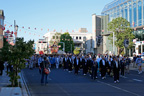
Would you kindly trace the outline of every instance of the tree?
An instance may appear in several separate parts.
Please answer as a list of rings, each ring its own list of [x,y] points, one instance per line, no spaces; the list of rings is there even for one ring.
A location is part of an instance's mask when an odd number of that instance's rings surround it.
[[[34,54],[34,50],[33,47],[34,41],[31,41],[31,40],[27,42],[26,41],[25,43],[23,38],[17,38],[16,40],[16,44],[13,46],[9,44],[4,44],[4,46],[1,50],[0,53],[3,60],[8,62],[9,65],[10,63],[13,67],[13,70],[11,72],[7,72],[9,77],[10,77],[10,81],[12,86],[18,86],[18,79],[21,77],[17,74],[22,71],[20,70],[24,68],[25,68],[25,61],[26,63],[25,59],[27,59]]]
[[[118,54],[122,54],[120,53],[124,51],[124,40],[127,39],[129,40],[129,44],[128,49],[132,48],[133,44],[132,40],[135,38],[134,34],[131,32],[133,31],[130,27],[130,23],[125,19],[121,17],[117,17],[119,18],[114,19],[110,22],[108,24],[108,30],[111,32],[109,36],[109,41],[110,39],[111,43],[113,43],[113,39],[112,36],[113,38],[113,33],[112,33],[113,31],[116,38],[115,43],[115,44],[118,49]]]
[[[71,52],[72,50],[72,53],[74,49],[74,45],[73,40],[69,33],[67,32],[63,34],[62,34],[60,38],[60,42],[64,42],[65,44],[65,50],[66,54],[67,52]],[[63,43],[59,43],[60,47],[61,46],[60,50],[64,49],[63,48]]]
[[[77,55],[81,52],[79,50],[81,49],[76,47],[74,50],[74,54]]]

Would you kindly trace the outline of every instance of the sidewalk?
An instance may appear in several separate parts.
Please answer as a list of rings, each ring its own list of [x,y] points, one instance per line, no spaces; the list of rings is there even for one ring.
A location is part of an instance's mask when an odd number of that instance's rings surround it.
[[[6,71],[6,67],[4,71],[3,69],[3,74],[4,75],[0,76],[0,96],[22,96],[22,92],[20,87],[6,87],[11,84],[9,80],[10,79],[7,75],[5,71]]]
[[[129,69],[130,67],[130,70],[138,71],[138,67],[136,68],[135,68],[131,65],[133,65],[131,62]],[[144,71],[144,62],[142,66],[142,71]]]

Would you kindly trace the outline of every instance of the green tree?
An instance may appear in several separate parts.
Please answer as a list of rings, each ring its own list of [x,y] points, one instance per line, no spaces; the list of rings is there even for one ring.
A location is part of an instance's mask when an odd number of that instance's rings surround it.
[[[25,68],[25,61],[26,63],[25,59],[27,59],[34,54],[34,50],[33,47],[34,41],[31,41],[31,40],[27,42],[26,41],[25,43],[23,38],[17,38],[16,40],[16,44],[13,46],[9,44],[4,44],[4,46],[1,50],[0,53],[3,60],[6,61],[13,66],[13,71],[11,72],[7,72],[9,77],[10,77],[10,81],[12,86],[18,86],[18,79],[21,77],[17,74],[22,71],[20,70],[24,68]]]
[[[135,38],[134,34],[132,33],[133,31],[130,27],[130,23],[125,19],[121,17],[117,17],[119,18],[114,19],[110,22],[108,24],[108,30],[111,32],[109,36],[109,40],[110,40],[112,44],[113,42],[113,31],[116,38],[115,43],[115,44],[118,49],[118,54],[121,54],[122,51],[123,53],[124,49],[124,40],[127,39],[129,40],[129,45],[128,49],[132,48],[133,44],[132,40]]]
[[[66,54],[67,52],[71,52],[72,50],[72,53],[74,49],[74,45],[73,40],[69,33],[67,32],[63,34],[62,34],[60,38],[60,42],[64,42],[65,44],[65,50]],[[59,43],[60,47],[61,46],[60,50],[64,49],[63,48],[63,43]]]

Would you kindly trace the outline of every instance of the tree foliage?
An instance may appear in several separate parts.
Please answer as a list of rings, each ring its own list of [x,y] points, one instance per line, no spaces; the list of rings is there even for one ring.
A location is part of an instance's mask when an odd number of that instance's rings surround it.
[[[124,51],[124,40],[127,39],[129,40],[129,45],[128,49],[132,48],[133,44],[132,40],[135,38],[134,34],[132,33],[133,31],[130,27],[130,23],[125,19],[121,17],[117,17],[119,18],[114,19],[110,22],[108,24],[108,30],[111,32],[109,36],[109,40],[110,40],[112,44],[113,42],[113,31],[116,38],[115,43],[115,44],[118,49],[118,54],[119,54]]]
[[[65,52],[68,53],[66,52],[71,52],[71,45],[72,47],[72,53],[74,49],[74,45],[73,40],[69,33],[67,32],[63,34],[62,34],[60,38],[60,42],[64,42],[65,44]],[[63,43],[59,43],[59,45],[61,45],[60,51],[61,50],[63,49]]]
[[[12,84],[12,86],[18,86],[18,80],[20,77],[18,75],[19,72],[21,72],[21,69],[25,68],[25,61],[26,63],[25,59],[27,59],[34,54],[34,50],[33,47],[34,41],[31,41],[31,40],[27,42],[26,41],[25,43],[23,38],[17,38],[16,40],[16,44],[13,46],[7,43],[6,42],[0,52],[2,60],[9,62],[7,63],[13,66],[13,71],[11,72],[7,72],[10,78],[10,80]]]

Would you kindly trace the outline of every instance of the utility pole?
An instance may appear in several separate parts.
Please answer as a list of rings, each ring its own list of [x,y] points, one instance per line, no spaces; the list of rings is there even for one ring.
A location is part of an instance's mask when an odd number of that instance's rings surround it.
[[[114,42],[115,44],[114,37],[114,31],[113,34],[113,54],[115,55]]]

